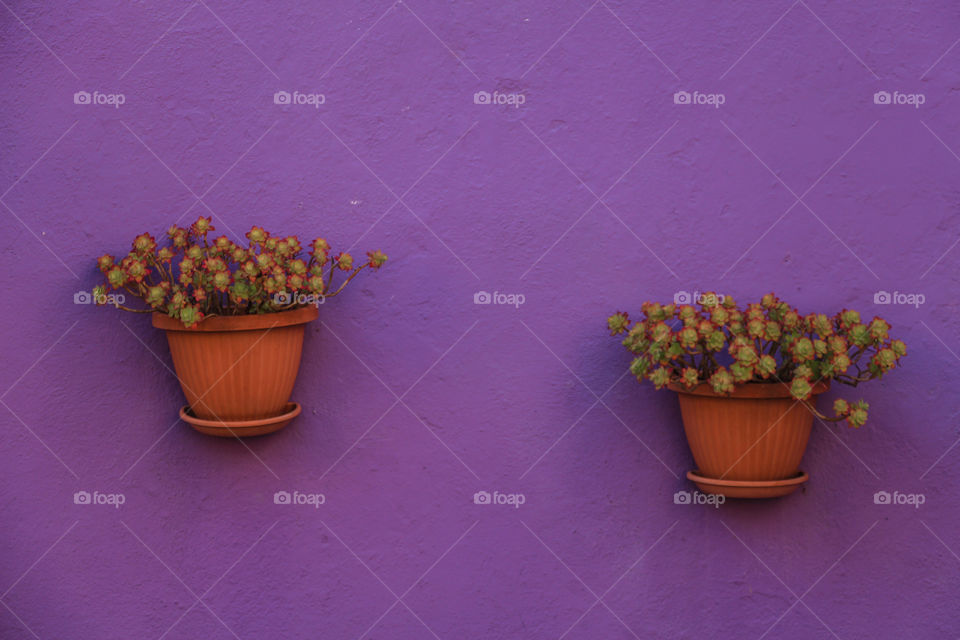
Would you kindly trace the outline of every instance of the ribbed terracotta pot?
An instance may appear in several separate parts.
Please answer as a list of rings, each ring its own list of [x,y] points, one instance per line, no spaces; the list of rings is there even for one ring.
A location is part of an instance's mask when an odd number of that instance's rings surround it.
[[[317,306],[306,306],[294,310],[269,314],[209,317],[187,330],[178,320],[159,313],[153,313],[153,326],[165,330],[177,376],[190,407],[189,415],[203,421],[214,421],[229,428],[230,424],[242,421],[246,425],[255,420],[270,421],[290,413],[289,400],[300,364],[305,324],[319,317]]]
[[[788,386],[778,383],[750,383],[740,386],[729,396],[718,396],[706,382],[690,390],[678,385],[669,385],[678,395],[685,433],[698,469],[687,474],[703,492],[724,494],[729,497],[773,497],[791,493],[809,477],[798,469],[807,445],[813,421],[813,414],[802,404],[793,399]],[[828,389],[828,384],[818,383],[814,388],[811,402]]]

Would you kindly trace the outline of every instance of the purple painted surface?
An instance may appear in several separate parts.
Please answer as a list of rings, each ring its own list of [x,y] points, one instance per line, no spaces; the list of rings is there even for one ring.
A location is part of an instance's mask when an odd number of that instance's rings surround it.
[[[0,494],[0,638],[945,638],[960,635],[960,505],[957,500],[958,274],[960,17],[954,3],[690,2],[443,3],[13,2],[0,7],[0,179],[4,357]],[[911,350],[902,370],[853,394],[871,402],[871,420],[860,431],[816,426],[803,464],[812,477],[806,489],[783,500],[710,506],[674,504],[691,464],[674,397],[622,377],[628,357],[603,328],[609,312],[712,287],[749,301],[772,289],[807,313],[851,307],[886,317]],[[386,269],[362,278],[310,327],[295,395],[305,411],[285,432],[243,443],[207,438],[175,421],[182,399],[162,336],[146,318],[71,302],[95,283],[94,256],[124,251],[135,234],[211,214],[219,231],[243,234],[252,224],[390,254]],[[874,305],[877,291],[924,294],[924,305]],[[521,506],[473,504],[476,491],[524,494]],[[324,94],[324,105],[275,105],[276,91]],[[322,506],[273,504],[276,491],[325,495]],[[522,306],[473,304],[478,291],[524,295]],[[78,491],[123,495],[123,506],[73,504]],[[923,506],[874,504],[877,491],[923,495]],[[520,106],[475,104],[477,91],[524,95]],[[674,103],[677,91],[723,94],[723,105]],[[123,105],[74,103],[79,91],[123,95]],[[874,103],[878,91],[925,97],[922,105]]]

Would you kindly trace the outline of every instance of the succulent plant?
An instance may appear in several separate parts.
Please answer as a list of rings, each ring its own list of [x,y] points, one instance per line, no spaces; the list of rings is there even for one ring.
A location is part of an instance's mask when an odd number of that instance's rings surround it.
[[[890,324],[878,316],[865,323],[857,311],[846,309],[832,317],[821,314],[803,315],[771,293],[743,309],[738,308],[732,297],[710,293],[701,297],[697,305],[645,303],[641,307],[644,318],[632,324],[627,313],[618,311],[607,319],[611,335],[625,335],[622,343],[634,356],[629,369],[639,381],[650,380],[658,390],[673,383],[690,390],[704,383],[718,395],[729,395],[740,385],[751,383],[785,384],[794,399],[803,403],[822,420],[844,421],[857,428],[865,423],[869,406],[865,401],[850,402],[839,398],[833,403],[834,417],[829,417],[819,412],[810,400],[817,383],[832,381],[856,387],[861,382],[881,377],[897,366],[906,353],[905,342],[889,337]]]
[[[301,258],[302,248],[296,236],[278,237],[255,225],[247,235],[248,246],[237,245],[225,236],[208,239],[215,229],[210,218],[201,217],[188,228],[172,225],[167,231],[169,246],[158,248],[158,242],[147,232],[134,238],[131,251],[118,262],[114,256],[107,254],[97,259],[97,266],[106,280],[94,289],[99,304],[106,304],[108,290],[121,290],[143,301],[148,308],[136,309],[114,302],[118,308],[140,313],[161,312],[178,319],[189,328],[208,316],[258,314],[285,311],[339,294],[354,277],[365,268],[380,269],[388,258],[380,251],[367,252],[367,262],[359,264],[346,251],[330,259],[330,246],[324,238],[317,238],[310,245],[308,256]],[[333,285],[337,271],[346,272],[340,285]]]

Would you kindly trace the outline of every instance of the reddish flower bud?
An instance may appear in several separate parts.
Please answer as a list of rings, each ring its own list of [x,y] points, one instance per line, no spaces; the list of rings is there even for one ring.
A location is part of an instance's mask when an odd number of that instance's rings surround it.
[[[378,269],[388,260],[387,255],[379,250],[375,250],[377,251],[367,252],[370,267],[374,269]]]
[[[352,269],[353,265],[353,258],[347,253],[345,252],[338,255],[334,259],[339,269],[344,271],[348,271]]]
[[[629,325],[629,318],[627,312],[616,312],[607,319],[608,328],[611,336],[620,334],[626,331]]]

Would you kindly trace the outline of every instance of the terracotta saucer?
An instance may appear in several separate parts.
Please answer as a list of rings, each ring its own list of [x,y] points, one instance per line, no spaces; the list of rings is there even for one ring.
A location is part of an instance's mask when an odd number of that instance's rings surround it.
[[[180,418],[189,424],[196,430],[207,435],[222,437],[243,437],[263,435],[280,430],[302,412],[301,404],[294,402],[288,402],[283,413],[277,416],[253,420],[222,421],[201,419],[192,415],[189,405],[183,406],[179,413]]]
[[[689,480],[693,481],[702,492],[713,494],[721,494],[731,498],[769,498],[778,497],[790,494],[809,479],[809,475],[801,470],[795,477],[782,480],[766,481],[744,481],[708,478],[700,475],[695,471],[688,471],[686,475]]]

